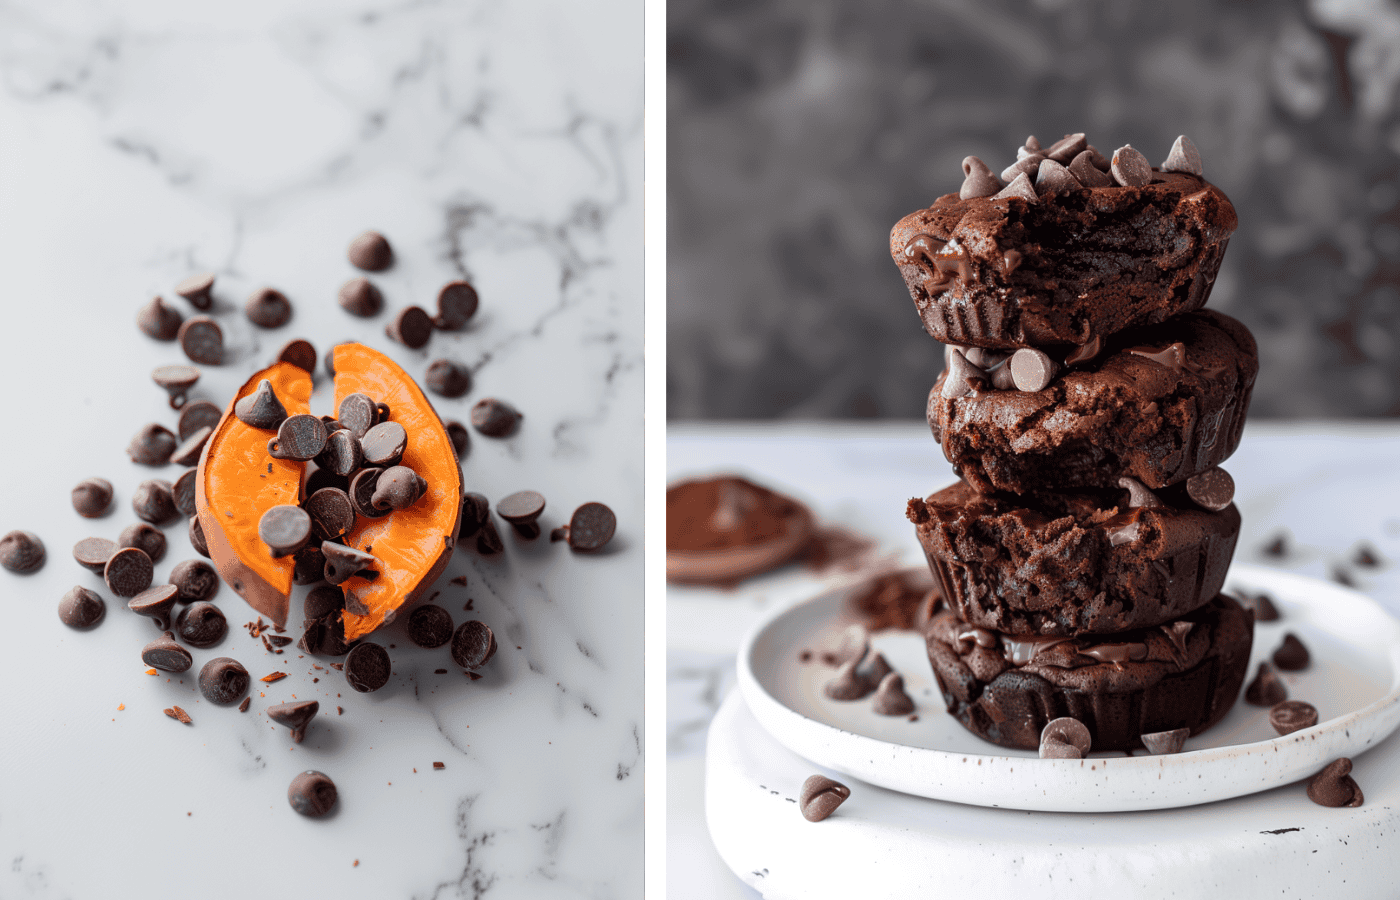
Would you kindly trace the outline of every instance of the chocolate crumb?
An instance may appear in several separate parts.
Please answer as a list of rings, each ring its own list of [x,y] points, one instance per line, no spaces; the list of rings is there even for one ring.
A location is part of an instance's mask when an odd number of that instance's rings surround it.
[[[338,706],[337,707],[337,714],[339,715],[343,715],[343,708]]]
[[[246,712],[249,708],[251,701],[251,696],[246,696],[237,708],[239,712]]]
[[[1289,549],[1286,535],[1280,534],[1264,547],[1263,551],[1266,555],[1276,557],[1283,557],[1288,555]]]
[[[435,770],[440,770],[445,769],[445,763],[438,761],[434,761],[432,765]]]
[[[454,585],[466,586],[467,582],[466,576],[458,576],[451,579],[450,583]]]
[[[173,706],[163,711],[166,715],[179,721],[183,724],[192,724],[192,719],[180,706]]]
[[[434,670],[434,674],[445,674],[449,671],[446,669],[440,668]]]
[[[1340,566],[1333,568],[1332,575],[1333,580],[1347,587],[1355,587],[1356,583],[1352,577],[1342,568]]]
[[[1354,557],[1354,564],[1365,567],[1377,567],[1381,565],[1381,560],[1378,554],[1368,545],[1363,544],[1357,551]]]
[[[265,683],[274,683],[287,677],[287,673],[283,672],[273,672],[259,679]]]

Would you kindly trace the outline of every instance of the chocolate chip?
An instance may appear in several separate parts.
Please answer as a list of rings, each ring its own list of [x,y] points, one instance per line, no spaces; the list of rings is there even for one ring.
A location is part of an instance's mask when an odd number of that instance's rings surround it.
[[[360,692],[373,692],[387,684],[391,674],[391,665],[389,655],[383,647],[373,642],[366,641],[359,644],[350,650],[345,662],[343,671],[347,681],[352,688]]]
[[[379,289],[364,277],[355,277],[344,283],[338,291],[338,302],[342,308],[353,315],[366,318],[375,316],[383,309],[383,297]],[[328,353],[327,358],[328,369],[331,364],[331,357]]]
[[[377,489],[378,478],[384,470],[372,467],[359,470],[351,480],[348,493],[353,507],[358,515],[370,518],[378,518],[387,515],[392,511],[391,507],[378,508],[374,506],[373,499]]]
[[[1180,728],[1171,730],[1140,735],[1144,746],[1150,753],[1155,755],[1174,754],[1180,752],[1190,733],[1190,728]]]
[[[1320,772],[1309,780],[1307,788],[1307,795],[1312,802],[1325,807],[1357,807],[1363,803],[1363,792],[1350,776],[1352,762],[1349,758],[1343,757],[1331,762]]]
[[[1333,580],[1342,585],[1349,587],[1356,587],[1356,582],[1346,570],[1339,565],[1332,570],[1331,575]]]
[[[1027,176],[1027,185],[1031,184],[1029,179],[1038,171],[1040,162],[1047,157],[1040,153],[1030,153],[1019,156],[1017,162],[1009,166],[1000,173],[1000,179],[1008,184],[1013,182],[1023,174]],[[996,195],[992,198],[996,200]]]
[[[308,594],[304,602],[304,616],[306,620],[320,619],[332,613],[344,609],[344,592],[340,587],[322,585],[312,589]]]
[[[1067,166],[1069,173],[1084,187],[1088,188],[1107,187],[1114,184],[1113,179],[1094,164],[1093,155],[1090,151],[1085,150],[1074,157]]]
[[[427,369],[426,380],[428,388],[443,397],[456,398],[465,395],[471,388],[472,382],[470,370],[461,364],[445,359],[438,359],[431,363]]]
[[[152,380],[169,394],[169,407],[178,410],[184,406],[188,392],[200,378],[200,371],[192,366],[182,365],[168,365],[158,367],[152,371]]]
[[[1106,157],[1091,144],[1086,146],[1086,151],[1090,154],[1091,164],[1101,172],[1105,173],[1109,173],[1111,168],[1111,161]]]
[[[109,510],[113,496],[113,486],[108,480],[101,478],[89,478],[79,482],[72,490],[71,495],[73,508],[82,516],[88,518],[96,518],[104,516]]]
[[[939,395],[945,399],[955,399],[973,396],[979,391],[985,389],[987,385],[985,372],[970,362],[959,349],[951,349],[947,355],[948,362],[947,371]]]
[[[377,559],[369,553],[328,541],[321,544],[321,550],[325,560],[324,579],[332,585],[340,585],[352,577],[378,563]]]
[[[234,413],[238,420],[249,427],[265,430],[277,429],[288,417],[287,412],[268,379],[262,379],[254,392],[236,401],[234,405]]]
[[[385,403],[381,401],[375,403],[376,409],[376,416],[374,422],[376,425],[386,422],[390,419],[391,411],[390,407]]]
[[[515,431],[519,422],[523,417],[514,407],[503,401],[492,398],[486,398],[476,403],[472,408],[470,416],[471,424],[482,434],[492,437],[507,437]]]
[[[523,539],[532,540],[540,536],[541,530],[536,521],[542,513],[545,506],[545,498],[536,491],[526,490],[510,494],[497,503],[497,513],[510,524]]]
[[[203,601],[197,601],[185,607],[178,615],[176,621],[176,632],[183,641],[197,648],[207,648],[219,642],[227,631],[226,618],[219,608],[211,603]]]
[[[867,655],[870,649],[870,635],[867,627],[858,623],[849,626],[843,631],[840,639],[832,654],[832,658],[837,666],[844,665],[853,660],[861,660]]]
[[[602,549],[613,537],[616,527],[616,517],[612,510],[604,504],[597,502],[590,502],[577,507],[570,520],[569,546],[575,551],[594,552]]]
[[[488,500],[484,495],[474,492],[468,492],[463,494],[461,521],[459,536],[463,538],[472,537],[489,519],[490,505]]]
[[[278,427],[278,435],[267,443],[268,454],[277,459],[300,461],[310,461],[324,450],[328,435],[324,424],[319,417],[309,414],[289,415]]]
[[[1041,732],[1041,758],[1066,758],[1064,757],[1047,757],[1045,751],[1047,742],[1057,742],[1074,748],[1078,753],[1078,758],[1083,758],[1091,751],[1092,737],[1084,723],[1074,717],[1059,717],[1048,722]],[[1050,748],[1055,751],[1060,748]]]
[[[64,624],[74,628],[87,628],[98,623],[105,616],[105,603],[101,597],[89,588],[75,586],[61,597],[58,609],[59,618]]]
[[[312,538],[317,542],[340,539],[355,525],[355,512],[345,491],[334,487],[328,487],[316,491],[303,502],[302,507],[310,517]]]
[[[321,656],[339,656],[347,654],[350,648],[345,642],[342,615],[338,610],[320,618],[308,620],[305,624],[305,631],[297,645],[305,652]]]
[[[1180,135],[1175,140],[1170,150],[1167,159],[1159,166],[1162,172],[1178,172],[1193,175],[1199,177],[1203,174],[1202,162],[1198,151],[1193,142],[1186,135]]]
[[[804,818],[811,822],[819,822],[830,816],[850,795],[850,790],[847,786],[824,776],[817,774],[809,777],[804,781],[799,797],[798,807]]]
[[[273,705],[267,708],[266,713],[270,719],[291,729],[291,737],[295,743],[302,743],[307,725],[312,721],[319,710],[319,702],[314,700],[302,700]]]
[[[1038,202],[1038,196],[1027,173],[1023,171],[1015,176],[1003,190],[993,196],[993,200],[1016,198],[1029,202]]]
[[[317,361],[317,354],[313,344],[304,339],[293,339],[285,344],[279,351],[276,361],[289,363],[314,375]]]
[[[425,311],[416,306],[410,306],[401,311],[386,328],[386,336],[410,348],[417,349],[425,346],[431,336],[433,327],[431,319]]]
[[[324,449],[315,459],[320,471],[326,471],[342,478],[347,478],[360,469],[364,463],[363,451],[360,443],[347,429],[339,428],[328,434]]]
[[[158,525],[171,521],[179,514],[174,502],[172,484],[162,479],[151,479],[140,483],[132,495],[132,505],[136,515],[144,521]]]
[[[127,452],[133,462],[153,466],[162,466],[168,463],[177,445],[176,435],[157,423],[151,423],[142,427],[131,440]]]
[[[478,669],[490,661],[497,649],[497,642],[491,629],[480,620],[467,620],[453,632],[451,639],[451,656],[455,663],[463,668],[470,670]]]
[[[109,589],[116,597],[131,598],[150,587],[153,575],[153,564],[148,555],[137,547],[118,549],[110,556],[103,570],[104,579]]]
[[[292,308],[289,299],[277,290],[268,287],[264,287],[255,291],[247,300],[244,307],[247,318],[256,325],[266,328],[282,327],[291,318]]]
[[[1254,611],[1255,622],[1274,621],[1280,619],[1280,614],[1270,597],[1266,594],[1260,594],[1253,597],[1244,597],[1240,598],[1241,605],[1245,608]]]
[[[1102,351],[1103,341],[1101,337],[1095,336],[1084,344],[1076,346],[1065,358],[1064,363],[1067,367],[1072,367],[1087,364],[1097,358]]]
[[[1136,479],[1127,476],[1123,476],[1118,479],[1118,486],[1128,492],[1128,508],[1161,508],[1165,505],[1157,495]]]
[[[158,562],[164,557],[167,547],[167,541],[163,532],[149,524],[143,522],[129,525],[119,534],[116,544],[116,549],[132,547],[138,548],[145,552],[153,563]]]
[[[388,268],[393,262],[393,253],[389,243],[383,235],[375,231],[366,231],[353,239],[348,248],[347,256],[352,265],[366,271],[381,271]]]
[[[96,537],[90,537],[81,540],[74,545],[73,552],[74,559],[85,568],[98,574],[102,574],[109,559],[118,548],[115,542],[104,538]]]
[[[170,457],[171,461],[179,465],[188,466],[193,466],[197,465],[205,445],[212,434],[212,430],[208,425],[197,431],[175,448]]]
[[[175,641],[173,633],[167,630],[162,636],[146,644],[141,653],[141,659],[147,665],[158,670],[176,673],[187,671],[192,665],[192,656],[189,651]]]
[[[455,455],[459,461],[468,453],[470,446],[469,432],[461,423],[455,420],[448,420],[445,424],[445,430],[453,446]]]
[[[152,619],[156,624],[157,628],[163,631],[170,627],[170,614],[178,597],[178,588],[171,584],[150,586],[128,601],[128,607],[131,611]]]
[[[288,801],[292,808],[301,815],[312,817],[321,817],[330,812],[337,802],[337,790],[331,779],[322,773],[316,771],[308,770],[297,775],[288,787]]]
[[[227,705],[238,702],[248,690],[251,680],[249,673],[244,666],[232,658],[219,657],[210,660],[202,667],[198,679],[200,691],[205,698],[214,704]]]
[[[959,198],[963,200],[993,196],[1003,188],[1002,182],[979,157],[969,156],[962,161],[962,168],[965,178],[959,192]]]
[[[365,465],[371,467],[385,467],[396,466],[405,452],[408,440],[406,431],[401,424],[394,422],[382,422],[369,429],[360,440]]]
[[[304,547],[311,538],[312,526],[311,519],[306,511],[296,506],[285,504],[272,507],[263,514],[259,521],[259,537],[269,548],[273,556],[278,558],[290,555]]]
[[[868,696],[876,690],[881,682],[892,670],[881,653],[871,651],[862,658],[852,658],[839,667],[835,676],[823,686],[823,693],[833,700],[848,701],[858,700]]]
[[[1082,152],[1086,152],[1087,144],[1086,135],[1082,133],[1074,133],[1066,136],[1053,144],[1045,152],[1048,158],[1062,165],[1066,165]]]
[[[905,691],[903,678],[898,672],[891,672],[881,680],[876,690],[872,703],[873,711],[879,715],[900,716],[912,713],[915,708],[915,704]]]
[[[1273,667],[1268,662],[1261,662],[1255,677],[1245,689],[1244,698],[1247,703],[1257,706],[1272,707],[1287,699],[1287,689]]]
[[[186,560],[179,563],[171,570],[169,582],[177,588],[177,602],[186,603],[208,601],[217,594],[221,582],[215,568],[201,560]]]
[[[199,520],[198,516],[191,516],[189,520],[188,531],[188,539],[191,545],[198,553],[206,558],[211,558],[201,524]]]
[[[1370,546],[1363,544],[1357,550],[1353,558],[1354,563],[1359,566],[1368,567],[1378,567],[1383,563],[1378,553]]]
[[[1035,135],[1029,135],[1022,148],[1018,148],[1017,154],[1019,159],[1024,155],[1042,152],[1043,148]]]
[[[560,525],[551,530],[550,535],[550,542],[553,543],[568,540],[569,532],[569,525]]]
[[[1310,662],[1310,652],[1294,633],[1285,633],[1282,644],[1274,651],[1272,658],[1274,665],[1279,669],[1286,671],[1299,671],[1307,668]]]
[[[195,316],[184,322],[179,329],[178,338],[181,346],[187,357],[197,363],[208,365],[221,365],[223,358],[223,331],[215,320],[207,316]]]
[[[1215,467],[1186,479],[1186,491],[1191,500],[1204,509],[1217,512],[1222,511],[1231,505],[1235,490],[1233,478],[1222,468]]]
[[[493,521],[488,519],[481,527],[477,535],[476,550],[483,555],[493,555],[504,551],[504,544]]]
[[[336,418],[356,440],[362,439],[374,425],[377,417],[377,407],[373,400],[363,393],[353,393],[342,399],[337,411]]]
[[[1013,382],[1018,390],[1026,392],[1036,392],[1046,389],[1057,373],[1058,367],[1054,361],[1041,350],[1030,348],[1021,348],[1014,353],[1007,364],[1010,370]]]
[[[479,304],[479,298],[477,292],[471,284],[465,281],[459,280],[448,283],[441,288],[438,295],[438,314],[433,320],[433,326],[443,330],[457,330],[463,328],[476,312]]]
[[[449,642],[454,635],[454,627],[450,613],[442,607],[434,604],[425,604],[414,609],[408,618],[407,629],[409,639],[417,646],[430,649],[440,647]]]
[[[177,479],[172,488],[172,499],[176,508],[182,516],[188,517],[196,515],[197,509],[195,494],[197,469],[190,468]]]
[[[180,441],[184,441],[201,428],[207,426],[212,428],[216,427],[222,416],[222,410],[217,406],[207,401],[193,401],[186,404],[181,410],[177,427],[177,434]]]
[[[183,317],[176,309],[167,305],[160,296],[156,296],[138,311],[137,324],[142,332],[155,339],[165,341],[174,340],[180,331]]]
[[[1042,196],[1051,193],[1062,193],[1082,189],[1082,185],[1064,165],[1052,159],[1046,159],[1041,161],[1034,183],[1037,193]]]
[[[1144,156],[1129,145],[1125,145],[1114,152],[1111,164],[1111,171],[1117,184],[1127,187],[1140,187],[1150,183],[1153,174],[1151,165]]]
[[[213,306],[212,289],[215,282],[215,275],[211,273],[199,273],[187,277],[176,285],[174,292],[189,302],[197,309],[203,311],[209,310]]]
[[[1289,700],[1278,703],[1270,709],[1269,720],[1272,727],[1281,735],[1286,735],[1318,724],[1318,710],[1312,705],[1303,701]]]
[[[1083,759],[1083,754],[1074,745],[1053,739],[1043,739],[1038,748],[1040,759]]]
[[[375,490],[371,497],[371,504],[377,509],[387,509],[398,510],[407,509],[418,501],[427,491],[427,482],[410,468],[403,466],[394,466],[382,471],[377,478]]]

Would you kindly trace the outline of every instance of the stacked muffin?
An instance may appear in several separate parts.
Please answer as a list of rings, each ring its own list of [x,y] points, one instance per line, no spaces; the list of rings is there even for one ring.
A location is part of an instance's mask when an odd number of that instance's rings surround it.
[[[946,367],[928,397],[928,423],[961,481],[907,507],[948,605],[926,629],[929,656],[949,710],[967,729],[1001,746],[1037,748],[1046,723],[1068,715],[1086,725],[1094,748],[1172,750],[1221,719],[1240,693],[1252,641],[1252,616],[1220,592],[1240,528],[1230,476],[1218,467],[1238,445],[1257,368],[1257,347],[1243,324],[1204,307],[1237,217],[1226,195],[1203,179],[1199,154],[1183,135],[1158,168],[1128,145],[1106,158],[1077,133],[1043,149],[1033,136],[999,177],[975,156],[965,159],[963,188],[902,219],[891,232],[891,249],[929,334],[945,344]]]

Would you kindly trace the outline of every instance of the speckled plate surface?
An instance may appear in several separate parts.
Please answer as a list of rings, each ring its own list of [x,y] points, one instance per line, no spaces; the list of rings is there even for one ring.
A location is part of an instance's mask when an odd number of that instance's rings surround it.
[[[820,662],[821,650],[834,647],[842,630],[853,621],[845,607],[846,595],[860,586],[830,592],[765,618],[749,635],[738,655],[738,685],[750,710],[767,731],[788,748],[814,762],[878,785],[918,796],[985,806],[1033,810],[1098,812],[1161,809],[1205,803],[1259,792],[1310,776],[1335,757],[1360,755],[1400,726],[1400,625],[1370,598],[1338,585],[1253,566],[1235,565],[1227,581],[1227,591],[1270,594],[1283,616],[1277,621],[1257,624],[1250,673],[1293,631],[1313,653],[1306,671],[1282,674],[1292,699],[1307,700],[1319,709],[1319,725],[1280,738],[1268,724],[1267,710],[1239,701],[1220,724],[1188,742],[1181,754],[1162,756],[1091,753],[1086,760],[1042,760],[1032,751],[1006,750],[978,739],[947,714],[918,634],[893,631],[877,632],[872,643],[905,678],[906,689],[917,705],[915,719],[875,715],[868,700],[838,703],[823,696],[822,687],[836,670]]]

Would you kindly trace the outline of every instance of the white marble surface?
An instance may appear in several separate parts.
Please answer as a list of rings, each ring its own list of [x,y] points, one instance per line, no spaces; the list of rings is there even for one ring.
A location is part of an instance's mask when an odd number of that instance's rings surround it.
[[[639,897],[642,885],[642,11],[640,3],[296,3],[25,2],[0,5],[0,312],[0,384],[5,386],[10,473],[0,478],[0,532],[26,527],[47,543],[48,565],[32,577],[0,572],[0,604],[8,634],[0,675],[0,898],[334,896],[416,897]],[[590,499],[609,503],[620,521],[610,553],[583,557],[547,540],[525,545],[506,531],[504,556],[488,560],[460,550],[437,588],[457,623],[475,615],[496,630],[501,652],[472,682],[440,651],[413,649],[398,623],[382,632],[395,668],[387,688],[362,696],[294,649],[272,657],[240,627],[254,615],[227,586],[218,595],[231,632],[182,678],[145,676],[138,651],[157,631],[70,559],[72,543],[90,534],[112,538],[134,519],[129,498],[140,480],[180,474],[132,465],[124,446],[142,423],[175,421],[149,371],[183,354],[136,331],[134,313],[155,292],[191,314],[170,289],[183,276],[204,268],[218,273],[216,314],[229,339],[228,363],[207,368],[194,396],[220,403],[288,339],[305,336],[321,349],[349,337],[387,351],[417,377],[439,356],[470,364],[476,385],[465,398],[437,402],[442,417],[466,420],[471,403],[494,394],[526,413],[518,436],[496,441],[473,433],[465,484],[494,500],[528,486],[546,495],[545,530]],[[430,306],[442,282],[469,276],[482,296],[472,327],[411,352],[384,337],[384,322],[406,304]],[[353,319],[335,304],[336,288],[356,273],[344,258],[347,241],[364,228],[381,229],[396,247],[397,265],[377,276],[387,310],[372,320]],[[291,677],[256,687],[247,714],[202,702],[191,675],[214,655],[238,657],[256,677],[281,669]],[[285,801],[289,779],[307,767],[327,772],[340,788],[339,809],[324,821],[298,817]],[[107,620],[89,632],[70,631],[55,616],[59,596],[75,583],[96,589],[108,599]],[[291,323],[270,332],[253,327],[240,312],[248,292],[265,283],[286,292],[296,308]],[[116,484],[115,512],[100,520],[80,519],[68,504],[71,486],[91,475]],[[261,710],[294,696],[323,706],[299,746]],[[156,576],[193,555],[182,523],[165,529],[171,547]],[[327,412],[331,383],[320,376],[312,411]],[[185,727],[160,712],[174,703],[194,717]],[[288,631],[300,624],[300,590]]]
[[[1325,579],[1339,569],[1392,613],[1400,615],[1400,481],[1393,464],[1400,455],[1400,426],[1391,423],[1255,422],[1248,424],[1239,449],[1225,466],[1235,478],[1243,525],[1235,559]],[[668,436],[668,479],[734,470],[810,503],[822,522],[844,524],[877,540],[880,559],[915,565],[923,556],[902,511],[909,497],[929,493],[953,480],[952,472],[924,424],[832,424],[784,423],[769,425],[671,425]],[[851,578],[851,573],[816,574],[794,566],[729,591],[668,587],[668,882],[672,898],[754,898],[759,894],[733,877],[711,845],[703,823],[704,753],[707,726],[734,683],[734,654],[748,626],[764,611],[797,602]],[[1353,556],[1363,541],[1378,551],[1387,563],[1378,569],[1353,565]],[[1262,553],[1263,545],[1282,531],[1288,534],[1292,551],[1281,560]],[[1393,778],[1393,768],[1385,765],[1377,770]]]

